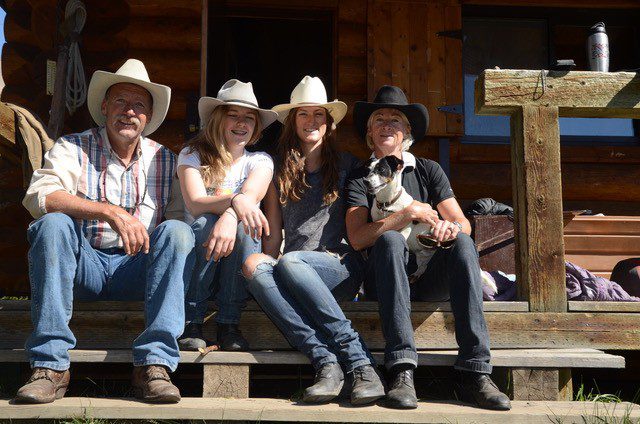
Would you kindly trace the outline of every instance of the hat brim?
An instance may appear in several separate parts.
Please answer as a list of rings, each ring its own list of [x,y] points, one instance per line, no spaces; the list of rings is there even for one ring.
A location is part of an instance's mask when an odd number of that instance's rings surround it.
[[[347,105],[343,102],[336,100],[328,103],[298,103],[294,104],[292,103],[276,105],[271,109],[278,114],[278,120],[283,124],[290,110],[295,108],[313,106],[326,108],[336,125],[345,117],[348,109]]]
[[[212,97],[200,97],[198,104],[198,110],[201,124],[201,128],[205,128],[212,113],[215,108],[221,105],[233,105],[248,108],[258,112],[263,129],[267,128],[270,125],[275,122],[278,117],[277,113],[276,113],[271,110],[263,109],[255,107],[247,103],[237,102],[232,101],[228,102]]]
[[[90,113],[95,122],[101,126],[105,125],[106,118],[102,111],[102,102],[109,87],[119,83],[129,83],[138,85],[146,89],[151,94],[153,102],[152,108],[153,112],[145,127],[142,132],[142,136],[147,136],[159,128],[165,118],[168,111],[171,97],[171,89],[167,86],[109,72],[103,71],[95,71],[90,82],[87,93],[87,105]]]
[[[411,130],[414,141],[420,141],[426,134],[429,122],[429,116],[427,108],[424,105],[417,103],[405,105],[378,103],[363,102],[361,101],[355,103],[353,114],[354,124],[360,136],[365,139],[367,130],[367,122],[372,113],[379,109],[387,108],[396,109],[405,114],[411,126]]]

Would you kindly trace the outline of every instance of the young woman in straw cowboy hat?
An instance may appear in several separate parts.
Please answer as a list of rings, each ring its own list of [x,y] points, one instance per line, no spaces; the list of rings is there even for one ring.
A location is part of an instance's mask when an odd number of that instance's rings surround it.
[[[366,404],[384,396],[384,389],[365,347],[338,305],[338,301],[353,299],[361,284],[363,260],[345,241],[344,210],[342,194],[347,174],[358,163],[353,156],[337,152],[334,142],[336,124],[346,115],[347,105],[339,101],[328,102],[324,86],[320,78],[305,76],[292,92],[290,103],[273,107],[284,126],[278,145],[279,151],[275,184],[270,186],[265,199],[265,209],[272,233],[262,241],[264,254],[252,254],[243,265],[243,272],[248,282],[249,291],[285,336],[291,345],[307,355],[316,370],[315,384],[304,391],[303,400],[307,402],[326,402],[338,396],[344,384],[344,370],[352,375],[351,400],[352,404]],[[284,255],[277,260],[282,240],[282,228],[284,228]]]
[[[217,325],[217,342],[222,350],[241,351],[249,348],[238,328],[241,310],[248,295],[239,272],[244,260],[252,253],[260,251],[260,237],[269,234],[269,225],[259,206],[273,175],[273,162],[268,154],[261,152],[248,152],[244,149],[259,139],[263,129],[276,120],[276,112],[259,108],[251,84],[232,79],[223,85],[216,98],[204,97],[199,100],[198,106],[202,129],[180,153],[178,161],[178,174],[187,211],[186,220],[192,225],[196,238],[196,262],[186,298],[186,327],[179,341],[182,350],[196,350],[207,345],[202,333],[202,326],[207,309],[207,301],[214,291],[218,311],[215,318]]]

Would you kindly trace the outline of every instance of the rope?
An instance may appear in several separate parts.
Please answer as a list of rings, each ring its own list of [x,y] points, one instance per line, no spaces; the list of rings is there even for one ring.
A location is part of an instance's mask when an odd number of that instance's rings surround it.
[[[66,92],[66,106],[71,116],[78,108],[83,105],[86,100],[87,90],[86,81],[80,51],[77,40],[86,22],[86,10],[85,6],[81,0],[69,0],[66,5],[65,12],[65,21],[69,20],[75,13],[75,27],[71,29],[71,42],[69,48],[69,57],[67,65]]]

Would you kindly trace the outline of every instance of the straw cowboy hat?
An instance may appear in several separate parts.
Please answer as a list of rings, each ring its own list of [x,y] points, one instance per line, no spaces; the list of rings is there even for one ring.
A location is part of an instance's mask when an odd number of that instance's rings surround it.
[[[404,113],[408,120],[411,126],[411,131],[415,141],[421,140],[425,135],[428,128],[429,118],[427,108],[423,105],[418,103],[410,104],[409,103],[405,94],[400,87],[385,85],[378,90],[373,102],[366,102],[360,101],[355,103],[353,115],[356,128],[361,137],[365,138],[367,130],[367,122],[372,113],[378,109],[387,108],[397,109]]]
[[[283,123],[290,110],[294,108],[309,106],[319,106],[327,109],[334,121],[336,125],[343,119],[347,112],[347,105],[343,102],[336,100],[329,102],[327,100],[327,95],[325,87],[320,78],[316,77],[305,76],[293,90],[290,97],[290,103],[277,105],[271,109],[278,113],[278,120]]]
[[[224,84],[219,91],[216,98],[210,97],[201,97],[198,104],[199,115],[202,129],[206,126],[214,109],[221,105],[232,105],[244,107],[255,110],[259,113],[260,118],[263,128],[267,127],[277,119],[277,114],[270,110],[263,109],[259,108],[256,96],[255,96],[251,82],[245,83],[236,79],[231,79]]]
[[[106,91],[113,85],[119,83],[130,83],[138,85],[144,88],[151,94],[153,102],[153,112],[144,129],[141,135],[146,136],[154,132],[163,122],[168,110],[171,96],[171,89],[167,86],[151,82],[144,64],[140,61],[136,59],[129,59],[114,73],[99,70],[94,72],[90,82],[87,94],[87,102],[88,108],[92,117],[97,124],[101,126],[105,124],[106,118],[102,112],[101,107]]]

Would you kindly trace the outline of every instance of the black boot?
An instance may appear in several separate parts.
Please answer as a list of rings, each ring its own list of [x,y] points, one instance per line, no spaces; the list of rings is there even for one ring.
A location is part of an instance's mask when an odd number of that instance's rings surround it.
[[[417,398],[414,383],[414,370],[412,365],[392,367],[391,372],[391,381],[388,394],[387,392],[385,405],[390,408],[403,409],[413,409],[417,408]]]
[[[249,343],[242,335],[237,324],[218,324],[217,339],[218,344],[221,350],[226,351],[249,351]]]
[[[385,391],[384,386],[379,376],[371,365],[364,365],[354,369],[351,396],[351,405],[365,405],[385,396]]]
[[[316,372],[313,385],[305,389],[303,393],[303,401],[309,403],[318,403],[327,402],[333,399],[339,395],[344,385],[344,374],[339,364],[335,363],[326,363]]]
[[[206,348],[207,344],[203,336],[202,329],[202,324],[192,323],[188,323],[185,327],[183,334],[178,338],[178,342],[180,350],[189,351],[198,351],[199,348]]]
[[[463,400],[475,404],[479,407],[484,409],[499,410],[511,410],[511,404],[509,398],[503,393],[502,393],[491,379],[490,375],[463,371],[462,374],[462,384],[461,384]]]

